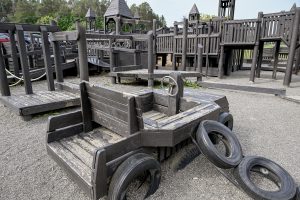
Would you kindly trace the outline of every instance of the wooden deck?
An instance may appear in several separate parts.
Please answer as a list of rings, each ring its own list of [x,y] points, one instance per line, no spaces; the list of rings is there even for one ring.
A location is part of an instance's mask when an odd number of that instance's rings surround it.
[[[141,69],[139,70],[134,70],[119,72],[111,72],[109,75],[113,77],[120,78],[134,78],[147,79],[150,77],[147,69]],[[174,71],[168,70],[154,70],[154,74],[153,75],[154,79],[159,78],[163,78],[164,76],[168,76]],[[197,72],[183,71],[176,71],[177,72],[181,73],[181,74],[183,78],[192,77],[201,77],[201,74]]]
[[[64,108],[77,106],[81,104],[80,103],[79,95],[75,94],[65,91],[39,91],[35,93],[30,95],[23,94],[21,95],[4,96],[0,96],[0,99],[4,105],[10,108],[19,115],[24,117],[25,121],[31,119],[31,115]]]

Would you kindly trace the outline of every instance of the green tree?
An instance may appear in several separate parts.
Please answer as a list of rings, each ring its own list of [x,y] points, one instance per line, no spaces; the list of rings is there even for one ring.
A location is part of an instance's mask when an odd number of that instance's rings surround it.
[[[15,22],[22,23],[29,23],[33,24],[37,22],[38,18],[36,11],[37,10],[38,2],[34,0],[18,0],[16,4],[15,16],[14,14],[13,19]]]
[[[0,3],[0,19],[4,17],[4,18],[9,17],[7,16],[13,12],[13,4],[12,0],[1,0]]]

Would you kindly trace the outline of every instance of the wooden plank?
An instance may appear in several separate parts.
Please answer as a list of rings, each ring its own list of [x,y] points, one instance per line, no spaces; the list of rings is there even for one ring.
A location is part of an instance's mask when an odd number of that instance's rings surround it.
[[[93,165],[93,154],[91,154],[83,148],[77,144],[73,142],[70,138],[66,138],[59,141],[59,142],[63,147],[67,149],[75,156],[81,161],[88,167],[91,169],[92,169]]]
[[[87,166],[73,154],[71,152],[58,142],[47,143],[49,144],[47,146],[49,151],[50,149],[65,165],[64,167],[69,169],[73,171],[74,175],[77,175],[86,186],[91,187],[92,170]]]
[[[96,109],[114,117],[114,118],[119,119],[125,122],[128,122],[128,106],[127,108],[127,112],[118,109],[108,104],[103,103],[89,97],[90,103],[92,109]]]
[[[94,198],[97,199],[98,199],[106,195],[107,193],[107,180],[106,182],[108,175],[107,176],[106,157],[106,151],[101,149],[96,152],[95,163],[93,167],[93,177],[92,179],[94,191]]]
[[[123,136],[127,136],[131,134],[129,133],[128,129],[128,125],[126,122],[119,120],[115,118],[110,115],[108,115],[105,113],[95,109],[92,110],[93,121],[94,121],[107,128]]]
[[[228,84],[209,82],[201,82],[200,85],[204,87],[213,88],[226,89],[233,90],[237,90],[249,92],[262,93],[270,94],[279,95],[281,96],[286,94],[286,89],[282,88],[283,89],[268,88],[249,86],[236,85],[232,84]]]
[[[47,132],[51,132],[57,129],[63,128],[64,127],[68,127],[68,126],[77,124],[82,123],[82,114],[80,110],[72,112],[69,113],[63,114],[62,114],[58,116],[50,116],[48,120]]]
[[[81,82],[79,86],[80,88],[80,93],[81,97],[80,99],[81,103],[81,107],[83,123],[84,127],[83,126],[84,132],[88,132],[92,130],[93,129],[92,124],[92,113],[90,101],[89,102],[87,88],[88,84],[84,83],[86,82]]]
[[[50,40],[51,42],[64,41],[77,41],[79,37],[79,35],[78,31],[66,31],[62,32],[55,32],[50,35]]]

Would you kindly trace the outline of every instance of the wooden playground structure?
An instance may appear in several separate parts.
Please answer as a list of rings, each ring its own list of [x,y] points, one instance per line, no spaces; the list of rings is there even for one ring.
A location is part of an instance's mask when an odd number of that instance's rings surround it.
[[[233,71],[250,69],[250,81],[254,82],[256,77],[260,77],[261,70],[272,70],[274,80],[278,71],[285,73],[284,85],[289,86],[292,80],[292,73],[299,73],[300,59],[300,26],[300,8],[295,6],[289,11],[269,14],[259,13],[257,19],[234,20],[235,0],[219,0],[219,16],[206,22],[200,20],[199,9],[194,5],[189,14],[189,18],[179,22],[175,22],[173,28],[158,28],[156,20],[152,22],[141,20],[137,13],[133,16],[124,0],[113,0],[105,15],[105,31],[96,30],[95,25],[96,18],[92,10],[88,10],[86,25],[87,31],[77,25],[77,31],[60,32],[54,21],[51,25],[36,25],[0,23],[0,32],[8,34],[10,38],[10,44],[4,46],[0,51],[0,63],[1,101],[21,115],[30,117],[34,114],[79,105],[79,86],[73,87],[63,81],[63,70],[72,68],[77,69],[81,80],[88,81],[89,74],[80,71],[80,65],[86,66],[93,65],[109,72],[112,83],[121,83],[122,79],[146,79],[151,88],[155,80],[170,75],[172,71],[179,71],[184,78],[195,77],[201,82],[203,76],[217,76],[221,78],[225,75],[229,76]],[[46,78],[48,91],[39,91],[33,92],[32,82],[41,78]],[[11,94],[9,87],[24,81],[25,94]],[[38,41],[31,49],[26,45],[24,33],[29,33],[32,41]],[[44,61],[37,69],[31,66],[36,66],[34,60]],[[138,29],[138,24],[147,24],[147,30]],[[65,49],[69,48],[67,44],[72,44],[71,51],[67,54]],[[171,67],[166,67],[168,57],[172,62]],[[243,66],[245,61],[252,62],[248,68]],[[124,32],[124,26],[131,27],[130,32]],[[266,61],[273,65],[268,67],[262,65]],[[265,44],[271,44],[275,47],[265,48]],[[68,62],[67,57],[71,58],[79,57]],[[11,79],[16,81],[10,86]],[[38,74],[38,78],[34,77],[34,73]],[[157,64],[160,57],[161,65]]]

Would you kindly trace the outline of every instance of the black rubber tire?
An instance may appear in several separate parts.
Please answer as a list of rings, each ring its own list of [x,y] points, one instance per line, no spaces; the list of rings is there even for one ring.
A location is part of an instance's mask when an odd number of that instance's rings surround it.
[[[300,187],[297,188],[297,193],[295,199],[296,200],[300,200]]]
[[[226,112],[222,112],[219,116],[218,121],[219,122],[223,124],[231,130],[233,130],[233,124],[234,122],[233,117],[230,113]]]
[[[296,186],[294,181],[287,171],[280,166],[274,162],[268,159],[261,157],[253,156],[249,156],[244,158],[237,168],[235,170],[235,175],[238,182],[244,191],[251,197],[255,199],[262,200],[291,200],[295,198],[296,192]],[[261,189],[252,182],[250,175],[250,171],[257,171],[255,172],[261,171],[261,168],[267,169],[267,174],[263,175],[268,178],[278,185],[280,185],[279,191],[268,191]]]
[[[196,139],[200,149],[203,154],[215,165],[220,168],[227,169],[233,168],[237,166],[241,161],[243,157],[242,150],[241,146],[235,134],[233,134],[231,130],[221,123],[219,122],[207,120],[200,123],[196,135]],[[228,156],[224,155],[218,151],[214,144],[219,142],[216,142],[216,137],[217,135],[219,140],[223,142],[227,150]],[[218,137],[220,136],[223,138]]]
[[[151,195],[155,193],[159,186],[161,177],[161,170],[160,163],[148,154],[143,153],[139,153],[132,156],[127,159],[118,167],[111,180],[108,193],[108,200],[122,200],[127,198],[122,198],[122,196],[131,182],[141,175],[146,171],[150,172],[150,183],[148,191],[144,198],[146,198]]]

